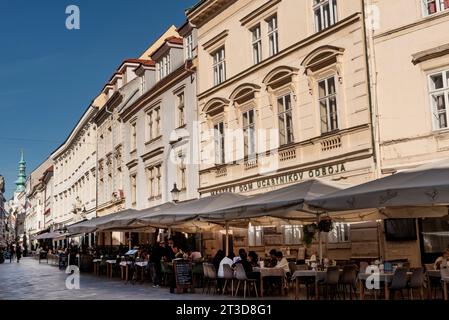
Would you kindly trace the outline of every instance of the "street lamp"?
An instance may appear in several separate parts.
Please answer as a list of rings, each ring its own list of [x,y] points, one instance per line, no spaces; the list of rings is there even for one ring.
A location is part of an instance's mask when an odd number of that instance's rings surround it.
[[[177,203],[179,201],[179,197],[180,191],[177,187],[176,183],[174,183],[174,186],[172,190],[171,189],[172,198],[173,202]]]

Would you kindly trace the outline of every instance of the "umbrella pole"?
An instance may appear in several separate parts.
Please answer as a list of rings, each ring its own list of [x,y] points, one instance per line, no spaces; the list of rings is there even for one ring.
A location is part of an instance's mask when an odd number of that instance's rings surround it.
[[[319,258],[320,264],[321,266],[323,262],[322,247],[322,239],[321,232],[319,229],[318,233],[319,239]],[[317,215],[317,221],[319,225],[320,218],[320,214]]]
[[[230,255],[229,254],[229,224],[227,221],[225,225],[226,231],[226,256]]]

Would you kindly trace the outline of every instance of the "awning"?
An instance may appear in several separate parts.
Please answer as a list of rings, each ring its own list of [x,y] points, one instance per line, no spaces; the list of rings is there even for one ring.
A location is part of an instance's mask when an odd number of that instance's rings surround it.
[[[98,225],[104,224],[110,222],[116,217],[120,215],[124,215],[137,212],[136,210],[132,209],[128,209],[123,211],[122,211],[103,216],[94,218],[87,220],[68,226],[67,225],[67,229],[69,233],[87,233],[94,232],[98,229]]]
[[[175,203],[168,202],[161,205],[156,206],[146,209],[138,211],[134,210],[132,211],[122,212],[121,214],[115,215],[108,220],[98,223],[97,224],[98,229],[102,231],[119,231],[126,232],[124,231],[147,232],[151,232],[151,230],[155,231],[155,228],[149,230],[147,224],[142,224],[135,220],[139,219],[141,216],[145,216],[151,214],[157,214],[163,211],[175,206]],[[147,229],[141,229],[146,227]]]
[[[240,201],[246,198],[245,196],[232,193],[222,193],[216,195],[180,203],[159,212],[151,212],[142,215],[135,221],[145,225],[149,225],[157,227],[164,227],[184,224],[190,221],[197,219],[200,215],[216,211],[229,206],[233,203]]]
[[[58,232],[48,232],[39,235],[34,238],[34,240],[52,239],[56,238],[62,235]]]
[[[305,204],[306,201],[314,199],[320,196],[332,193],[348,187],[350,185],[313,179],[286,187],[249,197],[230,204],[226,207],[200,215],[202,220],[211,222],[240,220],[241,219],[251,219],[268,217],[290,220],[305,220],[316,219],[317,214],[315,210],[310,210]]]
[[[362,184],[308,201],[308,205],[328,211],[337,216],[350,215],[363,215],[393,218],[439,216],[448,215],[447,207],[449,203],[449,158],[428,164],[409,170],[404,170],[392,175]]]

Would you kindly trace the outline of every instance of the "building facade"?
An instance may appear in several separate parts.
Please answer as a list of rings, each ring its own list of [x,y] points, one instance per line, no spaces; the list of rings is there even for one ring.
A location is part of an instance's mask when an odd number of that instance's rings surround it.
[[[30,240],[28,246],[32,243],[31,239],[40,232],[45,230],[46,202],[46,193],[47,189],[43,180],[44,176],[47,172],[52,170],[52,159],[47,159],[33,171],[30,174],[27,179],[25,192],[27,197],[26,203],[25,220],[25,231]],[[29,246],[27,250],[31,250]]]
[[[54,166],[53,189],[53,212],[52,217],[54,226],[53,229],[62,229],[66,226],[96,216],[97,197],[96,190],[96,173],[97,175],[96,158],[97,147],[96,138],[96,127],[92,120],[99,107],[96,106],[101,105],[103,97],[99,96],[87,109],[66,140],[51,156]]]
[[[197,197],[198,172],[196,163],[188,161],[195,152],[196,140],[196,76],[192,61],[194,53],[186,57],[187,44],[180,35],[167,37],[148,57],[154,62],[154,66],[143,65],[134,71],[141,81],[143,94],[134,102],[120,110],[120,117],[124,124],[124,151],[123,158],[125,166],[125,177],[124,181],[126,204],[126,208],[144,209],[172,201],[171,192],[175,187],[180,190],[179,200],[183,201]],[[184,25],[183,31],[188,35],[192,34],[193,30],[190,25]]]
[[[446,31],[449,27],[449,1],[441,0],[401,0],[392,2],[387,0],[373,1],[367,0],[367,11],[372,16],[367,22],[370,56],[371,79],[375,111],[376,143],[379,147],[379,157],[382,175],[390,175],[402,169],[412,168],[425,163],[449,157],[449,43]],[[438,233],[449,231],[447,218],[442,219],[424,219],[418,222],[418,241],[393,243],[385,241],[383,251],[388,259],[410,257],[418,263],[421,258],[430,262],[449,245],[447,237],[437,236]],[[401,10],[400,16],[397,10]]]
[[[188,12],[188,18],[198,29],[198,109],[200,125],[200,175],[199,193],[203,196],[224,192],[235,192],[248,195],[269,191],[280,187],[314,178],[358,184],[376,177],[376,165],[371,122],[371,108],[362,1],[350,1],[241,0],[236,1],[203,1]],[[264,253],[274,246],[280,246],[299,249],[300,243],[300,226],[279,226],[265,231],[258,227],[250,227],[249,231],[234,236],[234,247],[245,247]],[[213,251],[221,246],[221,238],[205,245]]]

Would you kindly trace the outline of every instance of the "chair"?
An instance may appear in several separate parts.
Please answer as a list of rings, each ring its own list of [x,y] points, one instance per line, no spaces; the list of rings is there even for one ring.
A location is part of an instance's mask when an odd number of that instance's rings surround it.
[[[236,264],[236,278],[238,281],[237,287],[235,292],[235,296],[237,295],[241,282],[245,283],[244,284],[244,288],[243,291],[244,298],[246,298],[247,284],[249,281],[250,285],[249,292],[251,291],[251,287],[253,287],[255,291],[256,296],[258,299],[257,284],[256,286],[257,280],[255,279],[248,279],[248,278],[244,269],[243,265],[239,263],[240,264]]]
[[[392,294],[391,296],[394,300],[396,292],[399,291],[401,295],[402,300],[403,298],[403,289],[407,289],[407,285],[408,281],[407,274],[408,269],[403,267],[401,268],[398,267],[394,273],[393,276],[391,284],[389,285],[389,289]]]
[[[427,285],[428,295],[430,299],[436,298],[441,291],[440,278],[434,277],[430,277],[427,273],[425,279],[427,283]],[[432,264],[424,264],[425,270],[427,271],[431,270],[435,270],[435,266],[432,262]]]
[[[331,266],[333,267],[328,267],[325,280],[320,283],[320,286],[324,286],[325,288],[325,296],[327,300],[329,298],[334,299],[338,296],[339,298],[338,289],[340,275],[339,268],[336,266]]]
[[[214,265],[210,263],[203,263],[204,277],[205,281],[205,285],[203,288],[203,294],[205,289],[206,289],[206,293],[210,293],[211,286],[213,285],[214,291],[215,294],[216,290],[217,274]]]
[[[345,265],[344,267],[343,265],[343,270],[340,281],[340,284],[342,288],[343,294],[343,298],[345,301],[346,297],[346,289],[349,288],[349,296],[351,301],[352,299],[353,294],[356,295],[356,288],[357,270],[357,266],[355,265]]]
[[[422,300],[424,299],[424,291],[423,293],[424,281],[425,278],[424,273],[424,268],[421,267],[413,269],[412,274],[408,287],[410,299],[413,300],[413,290],[419,289],[421,301]]]
[[[223,294],[224,296],[226,290],[228,286],[228,282],[230,279],[231,285],[231,295],[233,295],[234,291],[234,272],[230,265],[228,264],[224,264],[223,267],[223,271],[224,275],[223,279],[225,279],[225,282],[223,288],[222,287]]]
[[[166,261],[161,261],[161,267],[162,281],[164,286],[168,286],[168,278],[170,274],[173,274],[173,269],[169,267],[169,266]]]

